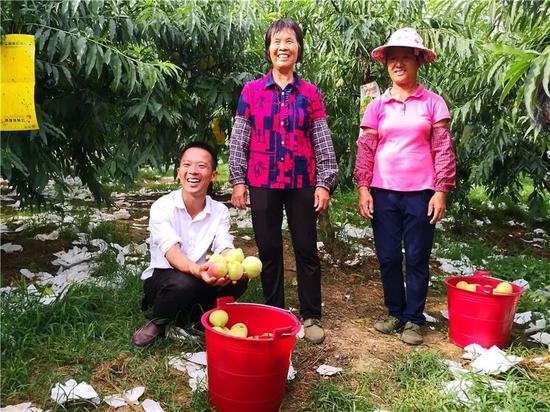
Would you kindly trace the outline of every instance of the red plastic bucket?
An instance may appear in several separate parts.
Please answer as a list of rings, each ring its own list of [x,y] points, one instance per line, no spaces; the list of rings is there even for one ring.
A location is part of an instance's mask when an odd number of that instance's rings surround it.
[[[233,303],[233,297],[218,299],[216,308],[204,313],[201,320],[205,330],[208,376],[208,392],[211,405],[219,412],[277,412],[283,399],[291,356],[297,334],[301,328],[300,322],[292,313],[278,308],[257,304]],[[228,313],[229,320],[226,326],[231,327],[234,323],[243,322],[247,327],[249,336],[261,335],[267,332],[273,334],[271,338],[253,339],[243,338],[224,334],[213,330],[208,318],[215,309],[222,309]]]
[[[476,270],[473,276],[462,276],[450,277],[446,279],[449,322],[449,333],[451,342],[463,348],[469,344],[476,343],[487,349],[494,345],[500,348],[506,347],[510,339],[515,312],[523,289],[519,285],[512,284],[513,291],[509,294],[493,294],[492,289],[504,280],[490,277],[491,272]],[[478,284],[475,292],[457,288],[456,284],[461,281],[465,281],[471,284]]]

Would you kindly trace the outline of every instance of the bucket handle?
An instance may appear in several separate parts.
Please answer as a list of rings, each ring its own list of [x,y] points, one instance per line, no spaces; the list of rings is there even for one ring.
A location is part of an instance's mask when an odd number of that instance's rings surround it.
[[[492,295],[493,293],[493,288],[492,286],[478,285],[477,284],[476,291],[476,292],[485,294],[489,294]]]
[[[489,277],[491,276],[491,272],[486,270],[478,269],[476,269],[473,276],[478,277]]]
[[[292,332],[293,328],[292,326],[286,326],[288,327],[278,328],[274,330],[272,339],[274,340],[279,339],[282,337],[290,336]]]
[[[228,304],[233,303],[235,299],[234,298],[233,296],[224,296],[226,297],[221,297],[217,299],[217,309],[221,309],[222,308]]]

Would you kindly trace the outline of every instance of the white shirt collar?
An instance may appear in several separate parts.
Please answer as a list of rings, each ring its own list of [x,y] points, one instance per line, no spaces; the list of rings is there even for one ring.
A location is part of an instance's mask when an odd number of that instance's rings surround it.
[[[204,209],[197,214],[193,220],[200,220],[211,213],[211,201],[212,201],[211,197],[207,195]],[[177,208],[182,209],[189,215],[186,208],[183,198],[183,189],[179,189],[176,193],[175,205]]]

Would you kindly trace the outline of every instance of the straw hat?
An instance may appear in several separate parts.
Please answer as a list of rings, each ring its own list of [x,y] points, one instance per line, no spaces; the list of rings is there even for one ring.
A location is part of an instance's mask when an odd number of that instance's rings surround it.
[[[385,45],[375,48],[370,55],[376,60],[384,64],[385,64],[385,56],[386,48],[391,47],[410,47],[422,53],[424,57],[424,63],[429,63],[434,61],[437,57],[434,51],[428,48],[424,47],[422,39],[415,29],[411,28],[401,28],[394,32],[390,37],[388,41]]]

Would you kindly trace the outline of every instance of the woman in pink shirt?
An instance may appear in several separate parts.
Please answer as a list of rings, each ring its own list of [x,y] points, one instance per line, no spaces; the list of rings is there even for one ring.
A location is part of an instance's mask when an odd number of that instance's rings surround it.
[[[455,187],[455,156],[448,126],[450,118],[449,112],[443,98],[417,82],[417,72],[421,65],[436,60],[436,54],[424,46],[421,38],[413,28],[402,28],[393,33],[387,44],[373,50],[372,57],[386,66],[393,85],[384,94],[369,104],[361,124],[362,133],[357,142],[358,146],[354,175],[359,194],[359,209],[362,216],[372,221],[377,254],[381,272],[385,303],[389,313],[388,318],[375,323],[374,328],[381,332],[389,334],[402,330],[401,339],[408,344],[421,344],[423,340],[420,325],[426,322],[423,312],[427,295],[429,278],[429,261],[433,240],[435,224],[444,217],[446,205],[446,194]],[[404,243],[406,267],[406,288],[403,281],[402,260],[402,243]]]

